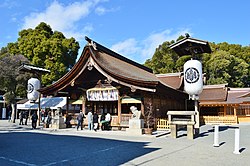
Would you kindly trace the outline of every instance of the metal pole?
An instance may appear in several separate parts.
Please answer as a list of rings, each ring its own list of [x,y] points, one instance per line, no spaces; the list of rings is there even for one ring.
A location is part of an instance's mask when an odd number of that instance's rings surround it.
[[[195,122],[196,122],[194,126],[195,130],[193,131],[195,131],[195,135],[196,137],[199,136],[200,130],[200,124],[199,115],[198,104],[198,100],[194,100],[195,104],[195,114],[196,112],[195,118]]]
[[[215,147],[219,147],[219,125],[215,125],[214,128],[214,142],[213,146]]]
[[[240,132],[239,127],[235,129],[235,141],[234,152],[232,153],[236,154],[240,154],[239,149],[240,136]]]
[[[41,113],[41,95],[39,92],[38,104],[37,117],[38,115],[37,126],[40,126],[40,121],[41,115],[40,111]]]

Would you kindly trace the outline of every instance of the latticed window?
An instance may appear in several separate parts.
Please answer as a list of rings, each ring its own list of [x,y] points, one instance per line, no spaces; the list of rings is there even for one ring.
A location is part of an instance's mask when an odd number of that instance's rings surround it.
[[[226,115],[234,115],[234,108],[235,107],[230,106],[226,107]]]
[[[238,109],[237,110],[237,115],[245,115],[250,116],[250,104],[246,104],[244,105],[240,105]]]

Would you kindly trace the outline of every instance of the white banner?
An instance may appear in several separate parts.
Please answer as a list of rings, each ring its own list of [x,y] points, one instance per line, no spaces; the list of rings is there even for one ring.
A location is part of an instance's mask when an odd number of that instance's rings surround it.
[[[118,90],[115,88],[94,88],[87,90],[86,94],[87,96],[87,100],[90,101],[117,101],[118,99]]]

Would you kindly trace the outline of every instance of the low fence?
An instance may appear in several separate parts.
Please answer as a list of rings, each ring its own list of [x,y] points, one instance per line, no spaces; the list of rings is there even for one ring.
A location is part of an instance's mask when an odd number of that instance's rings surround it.
[[[203,116],[202,119],[205,124],[220,124],[229,125],[236,124],[238,123],[237,118],[236,116]]]
[[[167,119],[157,119],[157,130],[165,130],[170,128],[169,123]]]

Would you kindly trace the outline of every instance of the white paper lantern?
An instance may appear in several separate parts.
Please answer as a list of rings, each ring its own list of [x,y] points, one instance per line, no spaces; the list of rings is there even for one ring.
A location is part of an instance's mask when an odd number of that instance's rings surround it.
[[[28,91],[27,95],[28,99],[32,101],[34,101],[38,99],[39,97],[39,92],[36,90],[40,89],[40,81],[36,78],[32,78],[28,80],[28,85],[27,89],[28,87],[27,93]]]
[[[186,92],[190,95],[197,95],[201,93],[203,89],[202,69],[202,65],[200,61],[196,60],[188,60],[184,65],[184,88]]]

